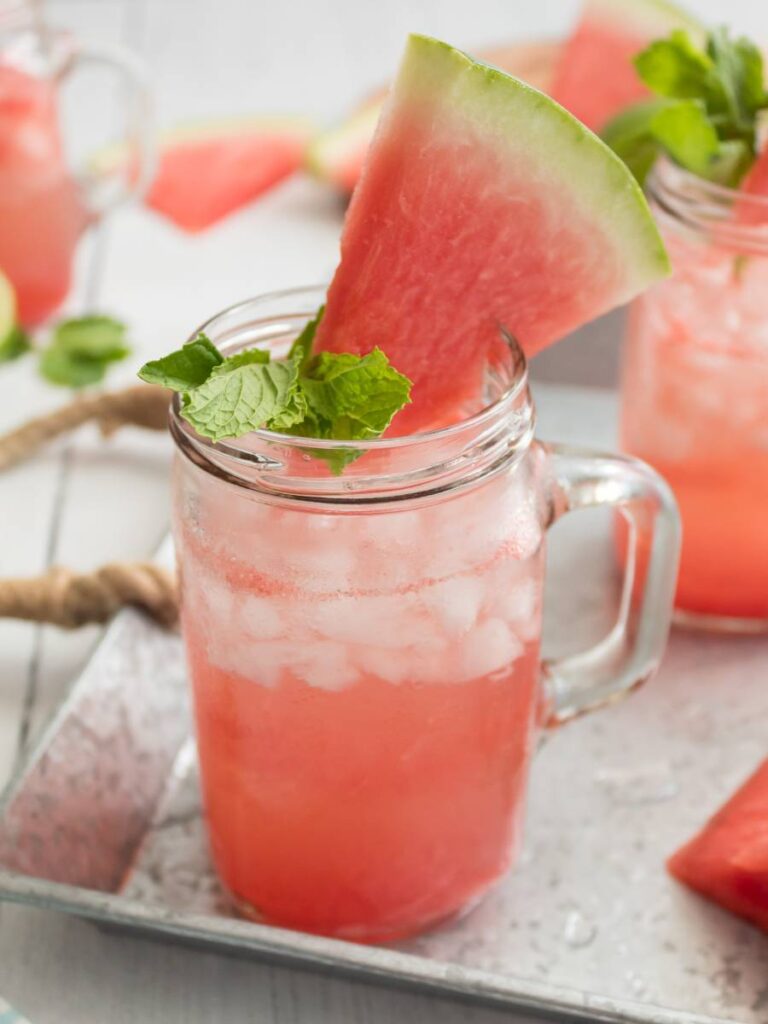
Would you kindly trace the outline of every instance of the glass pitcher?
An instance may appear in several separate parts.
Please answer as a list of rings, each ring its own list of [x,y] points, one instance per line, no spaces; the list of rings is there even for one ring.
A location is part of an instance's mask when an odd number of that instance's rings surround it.
[[[13,282],[17,295],[19,321],[28,328],[46,319],[64,300],[70,287],[74,254],[78,241],[86,227],[127,196],[141,189],[148,179],[151,161],[148,140],[148,95],[141,70],[131,56],[115,48],[82,45],[66,33],[50,29],[37,0],[0,0],[0,270]],[[126,95],[124,145],[115,166],[74,174],[66,159],[59,108],[59,86],[86,66],[110,68],[119,79]]]
[[[385,941],[417,932],[467,908],[508,869],[518,847],[527,774],[538,726],[558,723],[628,692],[655,671],[668,632],[680,532],[674,500],[661,477],[631,458],[572,451],[533,440],[534,416],[523,355],[511,344],[508,364],[489,374],[486,408],[442,430],[354,444],[358,458],[349,463],[349,442],[300,439],[259,430],[234,441],[214,443],[197,435],[175,407],[170,421],[176,445],[174,531],[181,582],[183,629],[194,695],[203,792],[214,861],[227,891],[244,914],[276,924],[361,941]],[[541,663],[539,654],[546,529],[567,511],[599,504],[620,508],[647,557],[629,564],[618,623],[600,645],[575,657]],[[259,344],[282,356],[323,300],[323,289],[300,289],[246,302],[215,317],[201,329],[227,354]],[[328,470],[333,455],[350,464],[338,476]]]

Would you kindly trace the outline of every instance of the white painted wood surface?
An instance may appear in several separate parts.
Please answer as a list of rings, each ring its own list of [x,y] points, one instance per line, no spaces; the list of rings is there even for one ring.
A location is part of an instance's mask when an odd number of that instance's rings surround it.
[[[473,4],[435,0],[339,0],[254,3],[249,0],[50,0],[51,19],[88,38],[130,45],[145,57],[152,73],[161,125],[179,118],[261,111],[305,112],[328,122],[390,74],[407,30],[427,31],[471,48],[483,43],[563,32],[578,0],[474,0]],[[500,1012],[304,974],[99,932],[89,924],[4,905],[0,909],[0,992],[37,1024],[242,1021],[287,1022],[490,1022],[501,1019]],[[299,178],[199,238],[186,237],[142,209],[125,209],[111,219],[101,249],[96,302],[130,323],[136,350],[134,361],[112,378],[128,377],[144,357],[180,342],[201,319],[230,302],[268,289],[326,279],[336,260],[341,208],[331,195],[312,182]],[[145,557],[166,530],[169,442],[128,430],[106,444],[88,429],[0,477],[0,575],[33,574],[56,562],[84,570],[112,558]],[[94,628],[73,634],[0,621],[0,784],[54,707],[99,634]],[[0,368],[0,431],[61,401],[64,396],[37,379],[30,362]],[[753,0],[731,0],[729,15],[739,27],[768,38],[768,11]],[[722,19],[720,0],[691,0],[691,5],[705,18]],[[85,243],[73,308],[83,308],[82,294],[90,252]]]

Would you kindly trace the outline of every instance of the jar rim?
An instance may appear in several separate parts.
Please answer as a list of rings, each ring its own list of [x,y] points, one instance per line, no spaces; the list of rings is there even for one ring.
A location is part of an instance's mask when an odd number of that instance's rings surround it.
[[[681,222],[692,231],[712,235],[717,242],[761,254],[768,254],[768,196],[756,195],[706,179],[683,168],[667,156],[661,156],[654,164],[647,181],[647,191],[662,217]],[[738,210],[740,217],[734,217],[734,210]]]
[[[471,426],[481,426],[499,412],[500,407],[513,402],[528,385],[527,359],[514,336],[504,328],[500,328],[504,337],[513,348],[516,363],[514,376],[508,388],[501,394],[478,411],[447,426],[409,434],[365,440],[339,440],[305,437],[257,428],[243,437],[254,436],[284,444],[310,445],[314,448],[329,450],[347,449],[351,447],[364,451],[404,447],[410,444],[450,438]],[[188,336],[187,342],[192,342],[200,333],[211,334],[218,322],[229,316],[235,316],[265,299],[277,300],[298,297],[309,291],[324,291],[328,285],[318,284],[277,290],[252,297],[233,304],[210,317]],[[214,441],[194,432],[201,443],[208,447],[227,450],[236,455],[237,443]],[[173,399],[173,415],[180,419],[180,401],[177,393]],[[241,438],[233,438],[230,442],[237,442]]]
[[[288,490],[295,494],[310,489],[321,501],[344,492],[378,489],[412,494],[440,476],[444,485],[447,477],[481,468],[469,465],[471,453],[482,452],[481,462],[487,467],[527,451],[533,436],[534,414],[529,392],[527,364],[518,342],[505,330],[510,355],[508,379],[496,382],[500,392],[479,410],[458,421],[439,428],[393,437],[382,437],[363,441],[308,438],[259,428],[238,438],[216,441],[202,436],[182,417],[179,396],[175,394],[171,407],[171,432],[178,446],[201,466],[238,483],[258,489]],[[283,289],[235,303],[204,321],[190,336],[190,341],[204,332],[224,353],[271,341],[279,328],[283,347],[296,336],[300,323],[313,317],[326,291],[326,284]],[[312,473],[302,475],[300,459],[307,460],[312,451],[347,453],[351,451],[371,457],[350,464],[340,476]],[[290,312],[263,314],[263,309],[290,303]]]

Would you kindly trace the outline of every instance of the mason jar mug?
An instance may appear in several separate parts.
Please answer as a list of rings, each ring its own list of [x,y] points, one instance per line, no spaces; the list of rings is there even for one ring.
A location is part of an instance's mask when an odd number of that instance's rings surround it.
[[[768,630],[768,529],[764,524],[768,497],[768,197],[753,196],[707,182],[666,161],[660,161],[649,179],[649,197],[673,264],[673,275],[634,301],[630,314],[622,383],[622,448],[654,466],[669,482],[678,502],[683,524],[682,556],[676,598],[677,617],[685,623],[733,631]]]
[[[487,386],[487,405],[462,421],[433,432],[354,443],[297,438],[258,430],[236,440],[214,443],[201,437],[173,409],[171,423],[176,444],[174,533],[181,583],[183,629],[194,698],[202,786],[213,858],[223,884],[243,914],[279,925],[363,941],[383,941],[417,932],[468,907],[508,869],[517,848],[528,767],[538,726],[558,723],[629,691],[655,671],[666,641],[677,562],[678,526],[675,504],[665,483],[645,465],[630,458],[569,451],[533,440],[533,411],[522,354],[510,344],[508,365],[495,368]],[[573,657],[541,663],[539,655],[546,528],[570,509],[614,505],[626,515],[648,558],[629,566],[618,623],[601,645]],[[215,317],[201,328],[225,353],[260,344],[282,355],[322,301],[322,289],[300,289],[246,302]],[[344,472],[331,471],[340,455]]]

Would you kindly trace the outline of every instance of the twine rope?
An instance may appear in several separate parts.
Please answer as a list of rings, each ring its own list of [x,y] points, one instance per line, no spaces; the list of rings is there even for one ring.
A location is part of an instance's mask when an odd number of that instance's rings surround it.
[[[172,573],[152,563],[115,562],[103,566],[90,573],[77,573],[56,565],[37,577],[0,579],[0,617],[52,624],[67,629],[74,629],[90,623],[104,623],[117,611],[128,605],[140,607],[165,627],[174,625],[178,617],[177,585]],[[114,391],[82,396],[48,414],[33,418],[0,438],[0,471],[25,460],[50,441],[88,422],[96,422],[105,438],[126,425],[159,431],[166,428],[168,411],[168,393],[162,388],[141,384]]]

